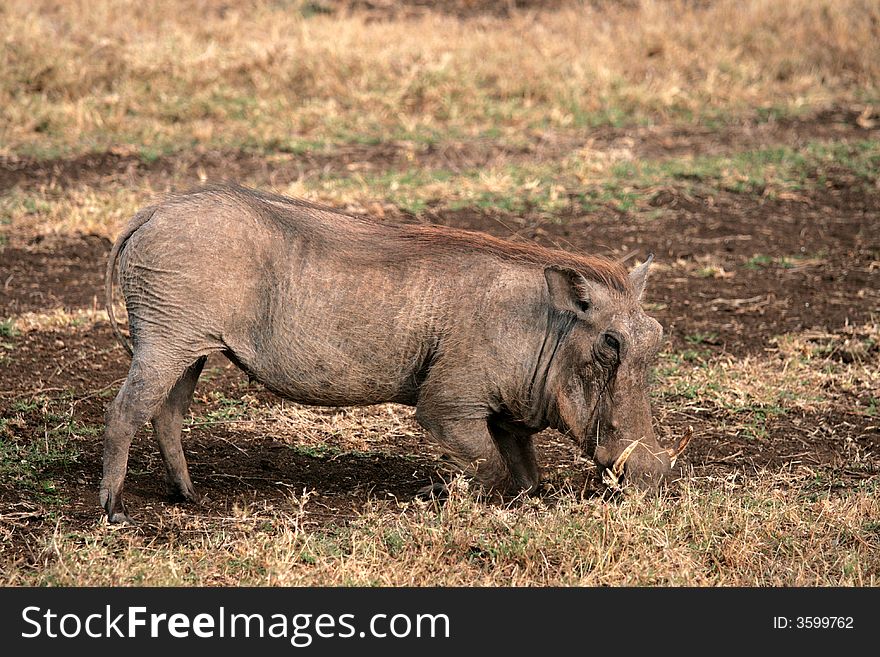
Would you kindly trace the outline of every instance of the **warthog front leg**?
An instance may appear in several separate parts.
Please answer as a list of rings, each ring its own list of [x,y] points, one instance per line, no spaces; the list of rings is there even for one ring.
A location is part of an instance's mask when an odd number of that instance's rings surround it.
[[[152,424],[166,469],[166,491],[170,499],[192,502],[198,501],[195,490],[191,481],[181,441],[181,431],[184,418],[190,406],[195,388],[206,359],[202,357],[187,369],[170,391],[166,399],[152,420]]]
[[[507,464],[489,430],[485,419],[452,420],[434,417],[423,409],[417,409],[417,419],[447,452],[449,456],[464,473],[472,477],[488,495],[506,495],[519,492]]]
[[[530,492],[536,490],[540,483],[540,473],[534,450],[532,435],[508,430],[490,421],[488,426],[492,436],[512,477],[511,492]]]

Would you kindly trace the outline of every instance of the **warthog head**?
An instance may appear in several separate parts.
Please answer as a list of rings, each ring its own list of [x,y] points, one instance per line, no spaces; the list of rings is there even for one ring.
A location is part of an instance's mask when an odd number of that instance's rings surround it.
[[[607,285],[584,277],[573,270],[550,268],[545,271],[552,306],[559,311],[555,320],[563,326],[549,381],[557,412],[558,428],[572,436],[603,470],[603,480],[614,489],[630,483],[641,489],[655,489],[669,474],[677,456],[683,451],[690,437],[686,434],[675,447],[662,447],[654,433],[648,389],[649,372],[661,345],[663,330],[658,322],[644,313],[640,305],[652,256],[629,274],[628,285]]]

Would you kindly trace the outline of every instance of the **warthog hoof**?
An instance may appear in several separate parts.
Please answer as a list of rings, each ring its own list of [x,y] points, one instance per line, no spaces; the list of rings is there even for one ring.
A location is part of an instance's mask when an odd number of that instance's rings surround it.
[[[130,516],[123,512],[117,512],[112,515],[108,515],[108,523],[112,524],[127,525],[134,526],[136,523],[132,520]]]
[[[108,488],[102,487],[99,493],[99,501],[106,513],[109,524],[120,524],[135,525],[134,521],[128,516],[124,505],[121,500],[112,496]]]
[[[176,485],[169,483],[166,487],[166,495],[169,501],[173,503],[180,503],[196,505],[200,505],[200,500],[194,489],[191,485],[186,487]]]

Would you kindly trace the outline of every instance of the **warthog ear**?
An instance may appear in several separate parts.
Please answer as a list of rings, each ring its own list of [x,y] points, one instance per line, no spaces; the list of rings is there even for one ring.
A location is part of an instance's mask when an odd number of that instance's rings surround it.
[[[585,278],[577,272],[568,268],[548,267],[544,270],[551,305],[557,309],[581,314],[587,312],[591,306],[591,300],[587,292],[589,285]]]
[[[641,300],[645,291],[648,271],[654,259],[654,254],[650,253],[647,258],[646,261],[631,271],[629,277],[637,298]]]

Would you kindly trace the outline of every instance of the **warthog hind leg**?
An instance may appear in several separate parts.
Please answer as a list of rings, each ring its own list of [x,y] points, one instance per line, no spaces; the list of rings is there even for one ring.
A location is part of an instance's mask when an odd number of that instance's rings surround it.
[[[198,356],[182,359],[168,359],[160,366],[152,359],[142,357],[150,351],[145,349],[140,353],[135,353],[126,381],[107,409],[104,439],[103,474],[99,492],[99,500],[110,522],[131,522],[124,505],[122,495],[131,442],[136,431],[148,421],[156,416],[171,390],[180,379],[180,375]]]
[[[197,502],[197,497],[189,473],[181,441],[181,431],[184,418],[189,408],[197,382],[207,357],[201,357],[189,367],[171,389],[167,397],[152,420],[152,424],[166,469],[166,490],[169,498],[175,501]]]

